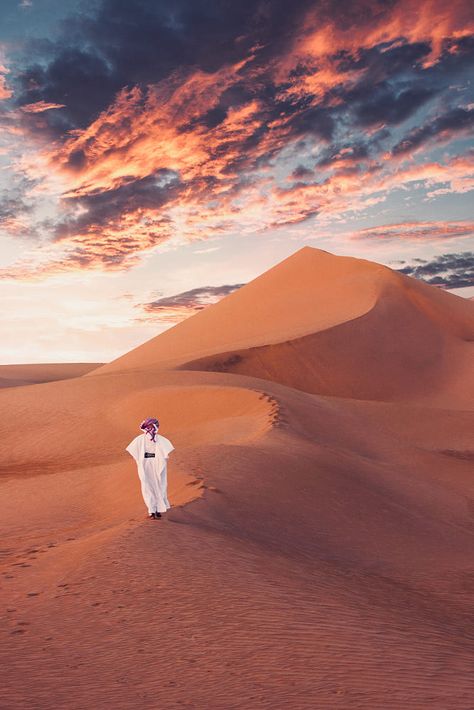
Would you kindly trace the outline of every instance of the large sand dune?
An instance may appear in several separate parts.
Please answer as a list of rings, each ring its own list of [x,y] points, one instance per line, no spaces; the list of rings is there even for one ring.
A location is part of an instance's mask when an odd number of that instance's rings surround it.
[[[229,296],[109,364],[92,371],[91,376],[145,367],[196,369],[239,373],[280,382],[304,391],[359,399],[390,400],[410,400],[422,398],[443,404],[471,406],[474,398],[474,309],[470,302],[368,261],[346,257],[338,257],[317,249],[305,247]]]
[[[474,305],[410,281],[378,266],[304,249],[254,282],[93,375],[0,392],[2,528],[2,590],[6,603],[2,617],[0,706],[7,708],[177,708],[364,708],[469,710],[474,696],[472,592],[474,413],[468,405],[468,351]],[[162,432],[175,443],[169,470],[172,508],[160,522],[147,520],[133,462],[123,451],[143,415],[158,414]],[[332,330],[352,327],[341,340],[354,349],[353,361],[334,352],[327,369],[325,395],[317,392],[315,369],[308,364],[306,381],[295,367],[288,382],[286,344],[301,339],[301,354],[331,352],[330,343],[318,341]],[[266,304],[257,306],[270,314],[283,288],[280,267],[290,273],[299,261],[299,294],[287,292],[306,314],[275,311],[266,336],[261,319],[245,333],[244,323],[253,283]],[[248,373],[185,370],[182,362],[235,351],[245,350]],[[354,289],[352,303],[350,289],[322,315],[324,289],[314,279],[320,259]],[[396,350],[385,372],[372,355],[377,345],[385,354],[393,318],[400,310],[414,319],[401,318]],[[194,319],[223,324],[222,338],[204,329],[203,339],[191,339]],[[423,343],[443,345],[429,363]],[[232,309],[236,339],[225,323]],[[175,370],[163,364],[173,352]],[[362,333],[353,324],[368,318]],[[273,371],[256,369],[261,361]]]
[[[389,270],[377,264],[357,259],[338,257],[321,250],[304,247],[263,274],[218,302],[173,327],[123,356],[96,370],[94,375],[146,367],[174,367],[196,357],[227,351],[231,349],[258,346],[302,336],[351,320],[369,311],[374,305]]]

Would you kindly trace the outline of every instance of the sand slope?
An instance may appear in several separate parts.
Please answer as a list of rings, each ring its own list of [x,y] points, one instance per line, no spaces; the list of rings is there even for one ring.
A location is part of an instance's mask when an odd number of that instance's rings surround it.
[[[373,381],[361,372],[358,387],[369,388],[367,401],[353,397],[355,364],[345,377],[343,359],[330,369],[332,397],[299,388],[247,374],[150,367],[148,358],[163,335],[150,344],[143,367],[104,370],[99,375],[0,391],[0,494],[2,498],[0,706],[13,710],[27,707],[75,710],[108,707],[130,709],[143,705],[162,708],[288,708],[295,710],[322,708],[471,710],[474,690],[473,590],[474,412],[464,405],[452,379],[435,381],[435,373],[447,372],[458,347],[462,350],[470,331],[470,312],[432,289],[410,292],[411,284],[403,287],[405,301],[445,344],[445,363],[434,357],[428,379],[415,389],[407,396],[408,387],[402,376],[390,387],[354,332],[352,338],[360,367],[373,369]],[[122,449],[137,432],[137,421],[155,412],[176,448],[169,466],[171,509],[160,522],[147,520],[133,462]],[[377,312],[385,282],[376,266],[358,315],[323,327],[326,333]],[[381,317],[366,330],[375,345],[377,326],[383,348],[385,318]],[[399,348],[406,359],[411,340],[420,348],[415,326]],[[295,332],[282,320],[279,335],[292,342]],[[21,430],[28,421],[35,422],[25,439]],[[286,371],[274,357],[275,377]],[[421,369],[415,353],[409,367]]]

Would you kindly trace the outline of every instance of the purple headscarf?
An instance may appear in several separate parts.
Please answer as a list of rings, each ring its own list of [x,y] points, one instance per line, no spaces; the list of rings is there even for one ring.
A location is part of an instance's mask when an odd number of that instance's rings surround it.
[[[145,431],[149,434],[152,441],[155,441],[156,434],[159,427],[159,423],[158,419],[149,417],[144,420],[140,425],[140,429]]]

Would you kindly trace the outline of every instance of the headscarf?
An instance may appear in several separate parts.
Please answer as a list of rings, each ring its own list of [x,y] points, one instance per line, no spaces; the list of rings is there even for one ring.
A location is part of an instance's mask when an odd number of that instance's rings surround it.
[[[149,435],[152,441],[155,441],[156,433],[158,432],[159,424],[158,419],[149,417],[144,420],[140,425],[139,429],[146,431]]]

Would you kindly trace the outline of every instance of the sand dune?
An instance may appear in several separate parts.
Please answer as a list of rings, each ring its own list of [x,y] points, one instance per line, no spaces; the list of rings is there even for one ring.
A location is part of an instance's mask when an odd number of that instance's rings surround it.
[[[472,602],[474,575],[472,560],[474,480],[472,476],[474,414],[451,369],[466,381],[472,306],[465,310],[461,300],[412,282],[376,265],[333,257],[306,249],[282,263],[289,279],[296,259],[302,274],[293,303],[306,308],[292,325],[291,310],[271,319],[271,337],[250,325],[246,341],[239,303],[251,304],[250,286],[262,296],[259,318],[275,309],[285,281],[278,266],[247,286],[92,376],[0,391],[0,490],[2,497],[2,617],[0,706],[15,710],[26,707],[77,710],[87,707],[234,708],[361,708],[465,710],[472,708],[474,644]],[[176,446],[169,465],[172,508],[160,522],[147,520],[133,462],[123,450],[143,415],[158,414],[162,431]],[[355,291],[352,304],[333,301],[324,314],[313,314],[317,288],[313,267],[326,260],[329,287],[332,266]],[[198,361],[205,351],[237,353],[242,342],[250,374],[181,369],[183,356]],[[309,352],[328,356],[325,394],[316,393],[316,371],[304,362]],[[387,325],[399,316],[396,351],[391,351]],[[306,373],[290,367],[289,341]],[[203,339],[191,340],[195,318],[203,324]],[[373,353],[377,347],[384,353],[386,372]],[[206,328],[221,322],[224,338]],[[354,357],[333,352],[344,343]],[[225,322],[234,313],[235,339]],[[175,370],[163,367],[172,354]]]
[[[53,364],[32,364],[10,365],[0,365],[0,388],[9,387],[14,387],[67,379],[81,376],[100,366],[102,363],[55,363]]]
[[[194,358],[238,348],[254,347],[302,336],[351,320],[369,311],[375,303],[380,289],[390,271],[381,265],[358,259],[338,257],[321,250],[304,247],[243,287],[121,357],[95,371],[94,375],[145,367],[172,368]]]
[[[179,324],[115,361],[91,372],[91,376],[143,367],[195,369],[231,372],[272,380],[309,392],[360,399],[401,401],[423,398],[443,405],[472,406],[474,398],[474,307],[470,302],[368,261],[332,255],[317,249],[306,247],[218,303]],[[201,356],[192,358],[191,351]]]
[[[425,293],[422,285],[418,290],[397,282],[386,284],[372,309],[363,315],[330,328],[299,338],[247,349],[238,349],[184,363],[180,368],[234,372],[272,380],[306,391],[349,398],[387,401],[430,400],[439,404],[472,407],[474,402],[474,308],[467,309],[463,299],[442,292],[444,298],[437,301],[431,291]]]

